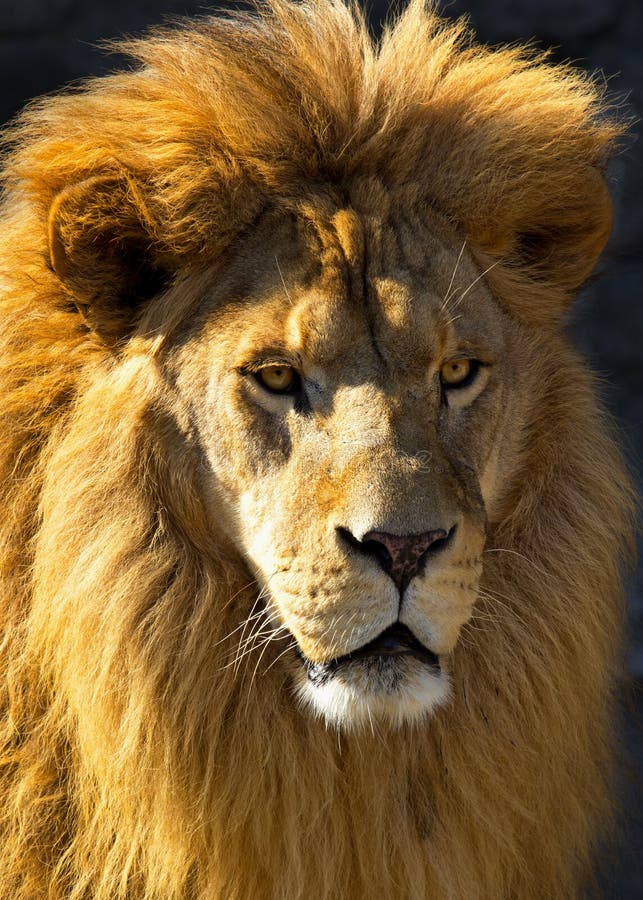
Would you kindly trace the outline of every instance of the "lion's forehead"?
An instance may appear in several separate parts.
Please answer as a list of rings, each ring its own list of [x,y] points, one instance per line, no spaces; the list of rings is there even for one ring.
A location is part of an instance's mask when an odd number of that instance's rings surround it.
[[[275,337],[298,351],[311,370],[321,374],[342,372],[348,377],[352,374],[361,378],[406,373],[410,376],[425,374],[432,360],[438,356],[444,343],[446,332],[436,295],[429,284],[421,285],[390,276],[369,283],[361,297],[356,297],[346,290],[329,291],[317,288],[307,292],[289,309],[285,320],[274,319]]]

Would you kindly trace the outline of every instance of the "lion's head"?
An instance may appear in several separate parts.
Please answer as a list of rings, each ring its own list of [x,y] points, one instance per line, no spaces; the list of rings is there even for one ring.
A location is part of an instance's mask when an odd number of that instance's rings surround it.
[[[375,49],[358,14],[333,1],[299,5],[273,0],[255,16],[210,19],[129,45],[141,68],[37,104],[15,125],[5,169],[2,380],[4,505],[2,614],[7,643],[1,873],[16,897],[305,897],[567,897],[583,866],[608,794],[609,693],[620,625],[619,563],[628,539],[628,481],[592,393],[591,380],[560,325],[572,294],[592,269],[610,230],[611,206],[602,171],[620,129],[592,81],[517,48],[490,50],[469,45],[462,25],[447,26],[416,2]]]
[[[201,482],[214,533],[224,535],[243,557],[262,590],[252,615],[282,638],[283,664],[292,671],[296,693],[330,722],[348,727],[382,719],[394,722],[413,721],[449,695],[448,659],[477,596],[487,524],[509,478],[531,365],[516,329],[486,286],[461,239],[428,211],[421,222],[410,219],[407,202],[369,182],[355,186],[345,203],[324,215],[312,199],[309,213],[274,209],[257,224],[221,282],[207,278],[198,314],[182,327],[180,339],[167,356],[187,422],[198,436]]]

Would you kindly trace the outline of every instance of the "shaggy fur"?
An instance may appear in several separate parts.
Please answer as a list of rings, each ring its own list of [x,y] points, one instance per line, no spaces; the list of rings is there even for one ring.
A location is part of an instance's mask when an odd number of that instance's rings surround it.
[[[255,14],[209,19],[127,45],[139,66],[32,105],[8,134],[0,259],[1,569],[0,881],[3,897],[81,900],[220,898],[571,898],[586,875],[593,846],[610,812],[613,690],[622,626],[620,566],[629,545],[629,485],[585,369],[560,332],[560,318],[575,289],[590,272],[610,230],[609,200],[601,172],[621,130],[592,81],[520,48],[489,50],[471,45],[464,25],[447,25],[416,1],[374,48],[360,15],[331,0],[295,5],[273,0]],[[282,204],[318,219],[361,185],[373,201],[378,183],[424,222],[430,209],[469,246],[494,293],[530,345],[533,390],[512,477],[490,522],[478,610],[452,654],[453,701],[423,725],[383,733],[336,734],[296,707],[280,664],[248,683],[216,650],[253,606],[249,572],[231,544],[213,544],[194,459],[158,357],[193,313],[196,292],[180,287],[204,271],[223,274],[239,240],[266,209]],[[166,286],[165,300],[146,303]]]

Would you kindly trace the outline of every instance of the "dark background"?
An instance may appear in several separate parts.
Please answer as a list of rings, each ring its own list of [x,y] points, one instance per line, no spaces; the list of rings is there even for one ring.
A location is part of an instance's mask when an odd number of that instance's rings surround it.
[[[626,112],[638,119],[632,130],[633,138],[612,166],[610,174],[615,200],[615,228],[598,275],[583,291],[570,320],[571,333],[602,378],[604,399],[618,421],[623,443],[640,488],[643,484],[643,307],[643,143],[635,139],[643,117],[643,0],[455,0],[441,3],[442,12],[449,17],[467,13],[483,42],[533,40],[537,45],[553,47],[555,60],[571,60],[605,79],[612,93],[621,98]],[[0,123],[9,119],[28,99],[90,74],[100,74],[117,67],[123,60],[100,51],[96,44],[126,33],[135,33],[170,16],[204,14],[214,6],[182,0],[0,0]],[[629,680],[623,691],[626,716],[624,739],[631,774],[623,777],[623,830],[616,847],[606,848],[601,857],[601,897],[617,900],[643,900],[643,792],[638,771],[643,760],[642,698],[643,672],[643,568],[641,564],[629,590],[630,638],[627,661]],[[367,4],[375,32],[393,4],[385,0],[372,0]]]

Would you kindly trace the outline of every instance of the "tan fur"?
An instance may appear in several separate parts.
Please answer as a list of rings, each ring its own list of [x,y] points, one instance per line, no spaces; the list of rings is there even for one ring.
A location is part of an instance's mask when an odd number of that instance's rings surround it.
[[[621,130],[591,80],[519,48],[489,50],[471,45],[463,25],[447,25],[416,1],[374,49],[359,13],[327,0],[299,5],[273,0],[255,15],[210,19],[128,45],[141,67],[33,105],[8,134],[0,261],[1,667],[0,885],[6,898],[170,900],[174,898],[570,898],[582,883],[610,811],[614,689],[622,629],[620,566],[630,546],[630,487],[587,372],[560,329],[560,315],[601,251],[610,227],[610,203],[601,172]],[[292,685],[301,674],[290,635],[318,660],[344,652],[390,621],[391,587],[384,574],[337,549],[334,526],[371,527],[376,516],[393,528],[424,529],[430,517],[461,523],[450,556],[420,579],[405,610],[451,672],[451,701],[419,721],[334,730],[300,707]],[[297,353],[334,400],[305,420],[255,390],[237,370],[269,344]],[[488,382],[444,423],[435,388],[437,368],[465,339],[494,352]],[[264,645],[258,635],[269,622],[290,626]],[[264,606],[254,620],[258,581]]]

